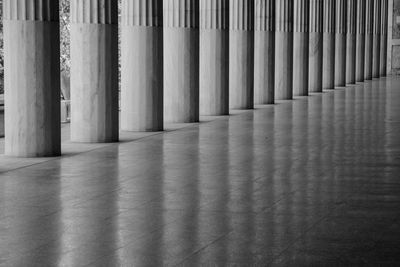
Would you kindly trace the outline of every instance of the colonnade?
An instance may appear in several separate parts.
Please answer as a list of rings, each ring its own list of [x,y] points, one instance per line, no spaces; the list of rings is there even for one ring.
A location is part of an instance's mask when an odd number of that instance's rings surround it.
[[[255,104],[272,104],[277,100],[288,100],[298,96],[381,77],[386,75],[388,0],[123,0],[121,18],[119,26],[117,0],[71,0],[71,140],[75,142],[118,142],[119,130],[132,131],[163,131],[164,122],[182,123],[199,122],[199,115],[229,115],[229,109],[252,109]],[[61,152],[60,107],[60,65],[59,6],[57,0],[4,0],[5,108],[5,155],[23,157],[58,156]],[[119,102],[118,48],[118,27],[121,27],[121,89]]]

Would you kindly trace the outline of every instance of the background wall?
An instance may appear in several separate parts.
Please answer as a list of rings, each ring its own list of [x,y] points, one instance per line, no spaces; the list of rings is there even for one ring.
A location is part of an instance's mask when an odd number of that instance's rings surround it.
[[[391,74],[400,74],[400,0],[389,0],[389,24],[388,39],[389,37],[388,44],[388,70],[391,70]]]

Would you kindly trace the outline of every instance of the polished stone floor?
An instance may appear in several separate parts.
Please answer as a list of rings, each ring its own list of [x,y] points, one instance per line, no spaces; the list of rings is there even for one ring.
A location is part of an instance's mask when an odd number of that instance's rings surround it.
[[[134,141],[97,147],[86,152],[9,167],[0,164],[0,266],[276,266],[395,266],[400,264],[400,78],[388,78],[288,101],[282,101],[274,106],[259,106],[256,110],[236,112],[232,115],[169,132],[152,134]]]

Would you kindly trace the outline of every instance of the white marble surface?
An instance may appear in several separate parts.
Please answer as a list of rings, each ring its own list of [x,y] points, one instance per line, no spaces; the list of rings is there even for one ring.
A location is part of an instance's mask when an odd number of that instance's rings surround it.
[[[276,32],[276,39],[275,54],[276,58],[275,63],[275,100],[289,100],[293,98],[293,32]]]
[[[372,62],[373,54],[373,35],[368,33],[366,34],[365,45],[365,80],[372,80],[372,70],[373,66]]]
[[[293,80],[293,96],[307,96],[309,91],[309,48],[310,50],[309,43],[309,32],[294,32],[293,35]]]
[[[254,108],[254,30],[230,30],[229,43],[230,44],[229,51],[229,86],[230,90],[229,95],[231,109],[250,109]]]
[[[323,88],[323,33],[319,32],[311,32],[309,35],[309,88],[309,92],[322,92]]]
[[[73,23],[71,25],[71,139],[76,142],[88,142],[92,143],[103,142],[113,142],[118,141],[119,122],[118,113],[118,30],[117,24]]]
[[[380,76],[380,62],[381,42],[381,36],[379,33],[375,33],[373,34],[372,53],[372,78],[379,78]]]
[[[59,155],[61,150],[60,131],[60,83],[59,60],[59,22],[28,21],[10,20],[5,19],[4,24],[5,83],[5,137],[5,153],[10,156],[26,157],[49,156]]]
[[[365,41],[366,35],[364,34],[357,34],[356,37],[356,71],[355,69],[356,77],[356,82],[363,82],[365,77]]]
[[[163,31],[162,27],[127,25],[122,25],[121,55],[121,129],[128,131],[158,131],[163,129],[164,118],[163,117],[163,90],[164,86],[163,67]]]
[[[229,29],[200,29],[200,115],[225,115],[229,114]]]
[[[275,32],[269,31],[255,30],[255,48],[254,66],[255,64],[254,73],[254,100],[255,104],[274,104],[274,83],[275,76],[274,72],[275,64]]]
[[[347,42],[346,45],[346,84],[355,84],[356,80],[356,70],[355,72],[356,66],[356,50],[357,46],[356,41],[356,34],[354,34],[348,33],[346,37]]]
[[[171,123],[183,123],[198,122],[199,118],[199,30],[194,28],[172,27],[164,27],[164,49],[165,53],[164,62],[164,121]]]
[[[346,85],[346,34],[340,33],[336,33],[335,38],[335,87],[342,87]]]
[[[323,75],[323,89],[333,89],[335,86],[335,34],[326,32],[323,35],[323,69],[322,67]]]

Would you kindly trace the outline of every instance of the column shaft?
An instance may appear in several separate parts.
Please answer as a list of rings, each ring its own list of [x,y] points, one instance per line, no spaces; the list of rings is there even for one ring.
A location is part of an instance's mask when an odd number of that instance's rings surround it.
[[[323,86],[323,27],[323,0],[310,0],[310,25],[309,58],[309,92],[322,92]]]
[[[121,129],[129,131],[156,131],[163,130],[163,85],[164,81],[163,72],[163,0],[122,0],[121,47]]]
[[[308,96],[309,78],[309,37],[310,7],[310,0],[294,0],[294,4],[293,47],[293,96]]]
[[[288,100],[293,98],[293,34],[294,0],[275,0],[276,8],[276,26],[275,59],[275,99]]]
[[[252,109],[254,106],[254,0],[235,0],[230,2],[230,27],[229,70],[230,103],[230,108],[237,109]]]
[[[200,115],[225,115],[229,114],[229,0],[200,0]]]
[[[347,8],[348,0],[336,0],[336,31],[335,29],[336,34],[335,41],[335,86],[346,86],[346,45],[347,41],[346,37],[347,25]]]
[[[97,0],[89,1],[71,0],[71,140],[78,142],[111,142],[118,141],[119,123],[118,112],[118,15],[117,2],[113,0]]]
[[[365,68],[365,50],[366,28],[366,0],[357,0],[357,11],[356,34],[356,82],[363,82],[365,75],[364,76]]]
[[[199,4],[198,0],[164,0],[164,76],[164,121],[176,123],[187,123],[199,121]]]
[[[254,74],[254,98],[255,104],[274,104],[274,78],[275,59],[274,55],[275,49],[275,0],[256,0],[255,15],[255,50],[254,63],[255,67]]]
[[[357,0],[347,0],[347,36],[346,51],[347,49],[346,56],[346,84],[355,84],[356,80],[356,39],[357,17]]]
[[[381,0],[374,0],[373,32],[373,43],[372,70],[372,78],[379,78],[380,74],[380,55],[381,47],[380,49],[381,43]]]
[[[372,78],[372,72],[373,44],[373,29],[374,7],[374,0],[366,0],[366,28],[365,49],[365,80],[371,80]]]
[[[387,75],[387,56],[388,36],[388,0],[382,0],[381,13],[381,40],[380,51],[380,76],[383,77]]]
[[[58,156],[61,152],[60,109],[60,54],[59,17],[58,0],[42,0],[34,5],[31,0],[3,0],[4,32],[5,84],[5,154],[10,156],[27,157]]]
[[[335,75],[335,40],[336,18],[336,0],[324,0],[323,10],[323,69],[322,67],[323,75],[323,89],[333,89],[335,85],[334,81]]]

